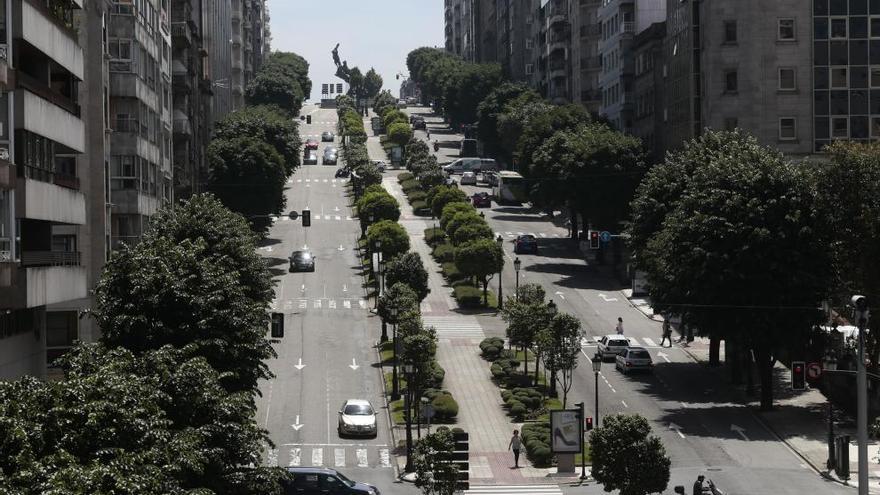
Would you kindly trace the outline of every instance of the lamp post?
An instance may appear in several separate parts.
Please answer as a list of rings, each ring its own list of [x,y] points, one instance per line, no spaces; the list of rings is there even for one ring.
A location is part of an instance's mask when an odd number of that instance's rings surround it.
[[[382,292],[382,275],[383,267],[382,262],[381,241],[377,240],[375,243],[375,253],[377,253],[376,268],[378,276],[377,279],[378,288],[375,303],[374,309],[378,309],[378,304],[379,298]],[[373,218],[371,215],[370,217],[371,223]],[[371,266],[372,264],[372,258],[371,260]]]
[[[599,427],[599,392],[598,379],[602,364],[603,357],[598,351],[594,356],[592,360],[592,365],[594,373],[595,379],[595,416],[594,427],[597,428]]]
[[[558,395],[556,385],[556,379],[557,373],[555,369],[551,370],[550,397],[557,397]],[[551,299],[547,305],[547,314],[549,315],[551,323],[558,312],[558,308],[556,304]],[[558,342],[558,335],[554,335],[554,342]]]
[[[413,371],[413,365],[409,363],[405,363],[403,366],[403,370],[407,380],[407,384],[404,407],[405,411],[406,429],[406,464],[403,472],[409,473],[413,471],[412,454],[412,433],[411,429],[412,421],[412,413],[411,409],[412,405],[412,399],[410,382]]]
[[[392,386],[392,402],[400,399],[398,380],[398,356],[397,323],[398,309],[395,307],[391,307],[390,312],[392,317],[393,333],[393,357]]]
[[[499,271],[499,282],[498,305],[498,309],[503,311],[503,303],[502,280],[502,269],[500,266]],[[504,240],[502,236],[498,235],[496,239],[499,249],[501,249],[503,254],[503,244]],[[502,259],[502,267],[503,265],[503,257]]]
[[[867,443],[868,439],[867,418],[867,375],[865,357],[865,334],[870,316],[867,298],[861,295],[853,295],[851,299],[853,307],[853,319],[858,328],[858,351],[857,374],[857,428],[858,450],[858,495],[868,495],[869,478],[868,474],[868,458]]]
[[[824,378],[828,403],[828,458],[826,464],[827,469],[830,473],[834,469],[835,463],[834,443],[833,404],[831,393],[831,387],[830,374],[836,370],[837,362],[833,355],[829,354],[824,357]]]
[[[519,274],[521,267],[521,261],[517,256],[513,262],[515,273],[515,298],[518,302],[519,295],[518,291],[519,285]]]

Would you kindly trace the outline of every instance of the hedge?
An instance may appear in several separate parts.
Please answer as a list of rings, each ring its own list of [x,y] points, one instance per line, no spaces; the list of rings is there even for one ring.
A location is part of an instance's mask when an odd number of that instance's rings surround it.
[[[421,189],[420,183],[415,179],[411,179],[400,184],[404,193],[407,193],[414,190]]]
[[[501,396],[505,407],[518,423],[527,417],[534,418],[541,414],[544,409],[544,399],[543,394],[533,387],[519,387],[508,390],[501,390]]]
[[[421,189],[412,190],[408,195],[407,193],[407,198],[411,204],[417,201],[421,201],[424,202],[427,194]]]
[[[397,177],[399,183],[401,183],[414,179],[414,175],[412,173],[408,172],[402,172],[404,173],[400,173]]]
[[[479,345],[482,357],[490,361],[494,361],[498,359],[503,349],[504,351],[504,339],[497,337],[486,337]]]
[[[416,200],[411,202],[411,205],[413,209],[413,213],[418,216],[431,216],[431,211],[427,204],[424,200]]]
[[[438,395],[431,401],[431,403],[435,412],[434,422],[449,422],[455,420],[459,411],[458,403],[456,402],[451,394],[447,393]]]
[[[449,243],[445,242],[435,246],[432,252],[432,254],[437,261],[441,263],[454,261],[455,247]]]
[[[459,307],[464,309],[479,308],[483,306],[482,295],[482,290],[469,285],[461,285],[454,287],[453,295]]]
[[[424,230],[425,240],[427,244],[432,245],[437,242],[444,240],[445,236],[443,229],[439,228],[429,228]]]
[[[515,357],[507,357],[501,358],[499,357],[491,366],[490,371],[494,379],[506,386],[511,381],[511,377],[516,374],[520,363]]]
[[[551,433],[549,421],[542,421],[544,422],[528,423],[522,426],[521,433],[522,440],[526,450],[526,454],[535,467],[547,467],[551,465],[553,461],[553,455],[550,449],[551,441],[550,442]]]

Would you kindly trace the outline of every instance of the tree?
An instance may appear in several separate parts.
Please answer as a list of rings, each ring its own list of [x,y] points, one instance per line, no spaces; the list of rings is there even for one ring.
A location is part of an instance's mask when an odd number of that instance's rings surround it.
[[[383,257],[392,258],[408,251],[410,247],[408,235],[403,227],[397,223],[389,220],[382,220],[371,225],[367,232],[367,238],[369,245],[375,246],[377,242],[381,242]]]
[[[543,301],[518,301],[512,298],[508,298],[502,311],[502,318],[507,324],[507,335],[511,344],[524,349],[524,375],[528,376],[528,352],[534,345],[538,332],[547,326],[550,316],[546,306]]]
[[[396,122],[387,128],[387,134],[390,141],[398,146],[405,146],[413,136],[413,131],[410,125],[405,122]]]
[[[490,276],[500,272],[504,264],[503,252],[494,240],[482,239],[457,247],[454,258],[456,267],[467,276],[475,277],[482,284],[484,305],[488,305],[487,285]]]
[[[428,274],[418,253],[414,252],[410,252],[394,258],[386,264],[385,279],[386,284],[392,286],[397,283],[404,283],[412,289],[416,294],[419,301],[423,301],[430,291],[428,284]]]
[[[397,100],[389,91],[385,90],[379,93],[375,98],[374,103],[374,110],[376,114],[381,116],[386,108],[396,108]]]
[[[697,139],[693,146],[713,149],[715,142],[727,142],[724,153],[702,153],[709,159],[688,165],[676,163],[696,155],[691,151],[673,154],[648,174],[665,174],[664,167],[693,168],[694,172],[680,198],[671,204],[660,229],[635,254],[637,262],[645,268],[650,286],[650,296],[657,310],[682,315],[683,321],[705,334],[718,338],[732,338],[754,351],[761,381],[761,409],[768,410],[773,406],[772,369],[778,355],[787,351],[801,352],[811,327],[819,320],[818,307],[827,294],[831,263],[823,215],[815,209],[817,192],[806,167],[785,162],[779,153],[759,145],[757,140],[738,131],[728,132],[709,132]],[[644,231],[640,217],[634,216],[633,230]],[[639,192],[655,198],[663,195],[643,188]]]
[[[362,229],[365,230],[371,222],[386,220],[397,222],[400,217],[400,212],[399,205],[396,199],[385,191],[379,192],[366,192],[356,203],[358,216]],[[379,185],[372,185],[371,187],[382,187]]]
[[[477,121],[477,109],[479,105],[502,81],[501,67],[497,64],[461,64],[459,70],[452,73],[452,83],[447,85],[444,94],[444,106],[453,125],[473,123]]]
[[[439,188],[435,193],[430,204],[433,213],[435,217],[441,217],[444,208],[447,204],[455,202],[467,203],[467,195],[459,189],[455,187],[444,187]]]
[[[563,409],[567,404],[567,395],[573,383],[573,372],[578,364],[578,357],[582,349],[583,331],[579,320],[574,316],[563,313],[559,313],[549,320],[549,325],[542,326],[537,338],[546,370],[550,370],[554,386],[557,382],[561,385],[563,393]]]
[[[456,229],[452,235],[452,242],[455,247],[479,239],[492,239],[494,234],[492,230],[486,222],[482,221],[483,222],[475,222],[467,223]]]
[[[456,213],[446,225],[445,230],[446,234],[454,239],[455,232],[465,225],[486,225],[486,221],[482,218],[472,209],[471,211],[467,211]]]
[[[364,82],[363,82],[365,94],[368,98],[375,98],[380,93],[383,83],[382,77],[371,67],[364,77]]]
[[[357,100],[364,95],[364,75],[358,67],[351,67],[349,74],[349,85],[350,87],[349,94],[353,95]]]
[[[124,347],[137,355],[167,345],[186,350],[190,356],[201,356],[222,375],[222,382],[229,392],[246,391],[256,394],[258,380],[272,377],[265,360],[276,356],[266,336],[269,306],[274,296],[271,274],[256,250],[256,238],[246,229],[244,221],[209,196],[197,196],[183,204],[161,210],[153,218],[152,228],[137,245],[119,250],[109,260],[95,290],[96,304],[95,315],[102,332],[102,342],[109,347]]]
[[[453,434],[447,429],[442,427],[433,433],[424,436],[416,445],[414,455],[414,465],[416,473],[415,485],[420,489],[424,495],[454,495],[459,491],[457,486],[459,477],[458,464],[454,463],[453,454],[455,444]]]
[[[441,213],[439,216],[440,220],[440,227],[446,230],[446,228],[456,215],[460,213],[471,213],[476,214],[476,210],[469,201],[464,200],[462,201],[455,201],[449,202],[443,206]]]
[[[289,52],[272,52],[265,60],[253,81],[247,86],[246,93],[250,105],[275,105],[292,115],[299,113],[303,101],[311,93],[311,82],[308,76],[308,63],[299,55]]]
[[[244,136],[238,138],[213,140],[208,148],[209,173],[208,188],[226,207],[247,217],[280,213],[286,204],[283,193],[287,176],[282,156],[269,144],[251,137]],[[252,222],[255,228],[264,230],[270,223],[264,219]]]
[[[352,181],[355,188],[361,190],[372,185],[382,183],[383,176],[376,165],[372,163],[367,163],[354,169],[352,175]]]
[[[522,83],[505,82],[493,89],[479,104],[477,108],[478,124],[478,134],[483,145],[486,156],[495,156],[502,152],[501,137],[499,131],[498,118],[506,109],[509,103],[520,98],[540,100],[540,95]]]
[[[423,189],[428,190],[436,186],[444,184],[446,180],[446,176],[444,173],[436,163],[436,158],[431,157],[431,161],[426,164],[425,170],[418,175],[418,179],[420,184]]]
[[[531,162],[531,150],[528,150],[527,156],[518,154],[518,144],[523,133],[530,125],[532,120],[550,111],[554,107],[540,98],[535,98],[529,92],[507,103],[503,112],[497,116],[500,153],[498,155],[516,165],[515,169],[528,175],[528,167]]]
[[[412,387],[413,396],[417,402],[424,388],[427,388],[427,384],[436,352],[436,336],[432,333],[424,331],[404,336],[402,340],[402,347],[401,360],[403,364],[411,364],[414,368],[414,372],[410,376],[407,383],[407,387]],[[419,411],[419,403],[410,406]]]
[[[404,315],[410,312],[418,312],[419,304],[419,300],[417,294],[407,285],[401,282],[397,282],[390,285],[388,289],[382,294],[377,304],[377,312],[384,321],[391,324],[396,324],[400,322]],[[397,318],[393,317],[391,313],[392,308],[396,308],[398,312]]]
[[[300,165],[300,149],[302,144],[298,129],[298,122],[284,116],[279,108],[271,106],[248,106],[230,113],[215,123],[213,139],[218,140],[232,140],[238,137],[249,136],[272,145],[278,153],[282,155],[287,175],[292,174]]]
[[[603,487],[606,492],[618,490],[621,495],[644,495],[663,492],[667,487],[670,477],[670,467],[671,463],[659,438],[655,436],[650,436],[651,429],[646,419],[638,415],[622,415],[616,414],[604,417],[602,427],[592,430],[589,437],[592,462],[592,475]]]

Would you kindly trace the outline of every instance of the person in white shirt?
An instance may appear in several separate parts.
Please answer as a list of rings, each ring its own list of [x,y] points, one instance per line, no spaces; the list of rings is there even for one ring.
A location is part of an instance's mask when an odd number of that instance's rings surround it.
[[[621,335],[625,334],[624,333],[623,321],[621,317],[618,317],[618,321],[615,329],[617,334]]]

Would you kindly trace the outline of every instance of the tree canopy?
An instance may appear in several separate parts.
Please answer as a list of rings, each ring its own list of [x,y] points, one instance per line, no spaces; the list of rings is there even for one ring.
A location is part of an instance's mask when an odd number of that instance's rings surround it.
[[[383,83],[382,77],[371,67],[364,77],[364,85],[365,95],[369,98],[375,98],[381,91]]]
[[[388,286],[392,286],[398,282],[403,283],[410,287],[416,294],[419,301],[423,301],[430,291],[428,287],[428,274],[418,253],[414,252],[409,252],[396,257],[386,264],[385,278],[385,282]]]
[[[500,272],[504,264],[504,259],[502,250],[493,239],[481,239],[467,243],[456,248],[454,257],[455,265],[463,274],[476,278],[482,284],[484,305],[488,305],[487,285],[489,277]]]
[[[371,224],[367,232],[367,239],[370,246],[375,246],[377,241],[381,243],[381,249],[385,257],[389,259],[407,252],[410,248],[409,237],[404,228],[399,224],[390,220],[384,220]]]
[[[213,139],[230,141],[240,137],[248,136],[265,142],[273,146],[277,152],[282,155],[286,173],[290,176],[300,165],[300,149],[302,144],[298,129],[298,122],[284,116],[276,106],[248,106],[230,113],[215,123]]]
[[[655,436],[650,436],[651,430],[647,420],[639,415],[625,415],[615,414],[604,417],[602,426],[591,431],[589,436],[592,462],[591,474],[603,487],[606,492],[618,490],[621,495],[644,495],[663,492],[669,483],[671,462],[659,438]]]
[[[276,52],[269,54],[254,78],[245,90],[248,101],[251,105],[275,105],[292,115],[299,113],[303,102],[311,92],[311,82],[308,76],[309,65],[303,57],[291,52]]]

